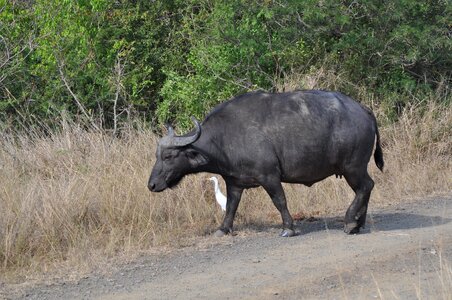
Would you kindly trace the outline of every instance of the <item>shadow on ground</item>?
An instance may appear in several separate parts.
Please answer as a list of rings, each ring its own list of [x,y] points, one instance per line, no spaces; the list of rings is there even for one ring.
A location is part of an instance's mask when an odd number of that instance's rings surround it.
[[[377,231],[385,231],[406,230],[436,226],[446,224],[452,221],[452,219],[439,216],[430,216],[411,213],[399,212],[395,212],[393,213],[378,213],[368,214],[366,226],[360,233],[364,234]],[[297,235],[301,235],[328,230],[343,230],[344,224],[344,217],[335,217],[313,218],[295,221],[294,227]],[[261,232],[269,232],[281,229],[281,225],[275,224],[263,223],[257,224],[241,224],[236,227],[235,231],[251,230]]]

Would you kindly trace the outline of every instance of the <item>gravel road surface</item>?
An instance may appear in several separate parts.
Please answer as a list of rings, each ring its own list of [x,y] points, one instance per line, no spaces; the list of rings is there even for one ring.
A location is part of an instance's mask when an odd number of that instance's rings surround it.
[[[35,286],[12,296],[4,294],[7,298],[40,299],[417,299],[452,299],[452,196],[444,196],[395,205],[381,209],[369,209],[367,228],[359,235],[347,235],[342,232],[343,221],[341,216],[299,221],[296,225],[297,236],[290,238],[277,237],[280,230],[277,226],[253,228],[238,228],[237,235],[222,238],[204,237],[203,246],[197,245],[166,254],[142,257],[109,275],[93,275],[72,283],[58,283]]]

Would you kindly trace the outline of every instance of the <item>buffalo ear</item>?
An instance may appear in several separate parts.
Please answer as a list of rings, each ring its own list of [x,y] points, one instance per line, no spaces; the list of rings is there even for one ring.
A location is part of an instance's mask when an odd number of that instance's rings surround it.
[[[194,168],[207,164],[208,160],[207,159],[204,155],[197,151],[193,149],[187,149],[186,153],[190,166]]]

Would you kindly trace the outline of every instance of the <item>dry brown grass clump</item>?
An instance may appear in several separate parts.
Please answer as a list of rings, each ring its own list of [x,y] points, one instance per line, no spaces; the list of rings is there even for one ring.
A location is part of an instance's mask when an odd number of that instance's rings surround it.
[[[217,221],[214,217],[216,208],[206,198],[204,184],[198,179],[186,179],[177,191],[160,194],[152,194],[145,188],[153,161],[156,138],[151,132],[143,130],[130,132],[121,138],[114,138],[105,133],[88,132],[76,126],[48,136],[31,135],[3,136],[0,150],[0,180],[2,184],[0,190],[0,272],[22,269],[38,269],[43,271],[61,263],[82,269],[90,267],[95,261],[119,254],[129,254],[156,246],[167,245],[176,246],[183,242],[182,237],[205,233],[203,229],[213,227]]]
[[[222,214],[215,203],[208,174],[187,177],[176,189],[156,194],[150,193],[145,186],[153,163],[157,137],[148,130],[127,130],[121,138],[115,138],[107,133],[87,131],[74,124],[50,135],[32,134],[3,134],[0,146],[0,274],[29,274],[66,267],[76,271],[88,270],[112,257],[129,256],[162,246],[179,247],[189,243],[190,237],[203,235],[216,229],[221,221]],[[452,190],[451,145],[452,109],[432,102],[421,109],[414,107],[406,109],[399,122],[381,129],[386,166],[386,173],[380,173],[371,161],[370,171],[377,184],[370,201],[373,206]],[[302,212],[305,216],[335,214],[342,214],[352,199],[353,193],[343,179],[330,178],[309,188],[298,185],[285,185],[291,213]],[[245,191],[236,221],[238,225],[262,224],[280,226],[280,217],[269,198],[261,188]]]

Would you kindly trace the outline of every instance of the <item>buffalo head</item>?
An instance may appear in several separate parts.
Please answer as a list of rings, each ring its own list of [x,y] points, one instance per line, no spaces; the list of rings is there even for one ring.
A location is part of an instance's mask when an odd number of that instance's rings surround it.
[[[172,127],[168,125],[168,134],[160,139],[156,152],[156,161],[150,176],[148,183],[148,188],[153,192],[159,192],[177,185],[184,176],[190,173],[206,161],[205,157],[191,145],[197,141],[201,134],[201,126],[197,120],[192,116],[192,120],[196,127],[193,134],[184,136],[176,136]]]

